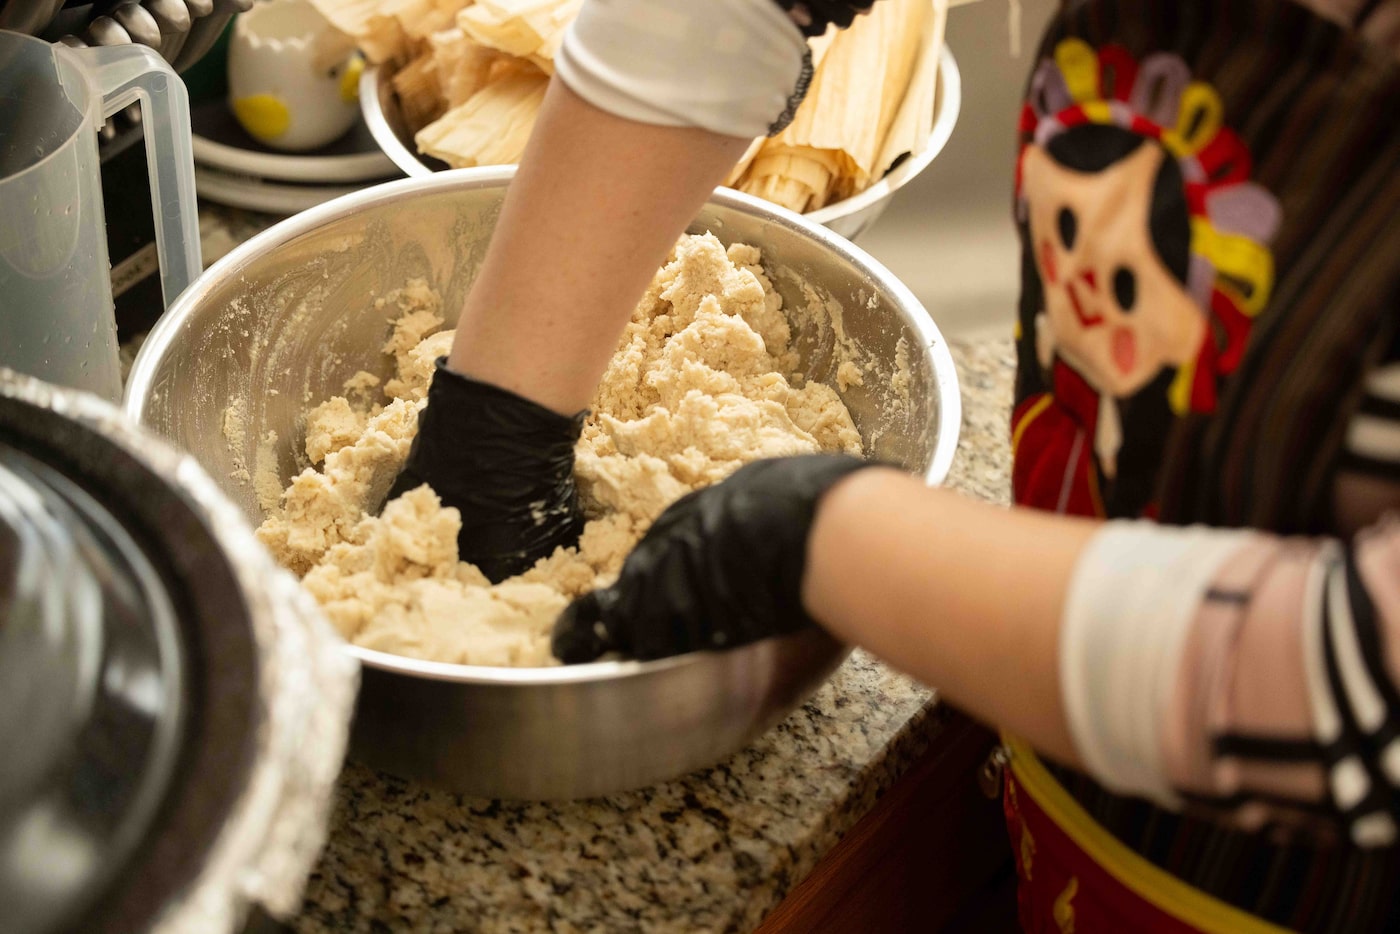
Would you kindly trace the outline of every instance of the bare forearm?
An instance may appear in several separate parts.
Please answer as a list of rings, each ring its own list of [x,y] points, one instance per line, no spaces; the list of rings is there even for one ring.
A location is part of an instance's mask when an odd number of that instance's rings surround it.
[[[1059,684],[1058,650],[1061,612],[1075,563],[1097,523],[994,507],[939,490],[928,490],[914,478],[892,471],[870,469],[840,484],[824,499],[811,535],[803,596],[809,613],[839,638],[862,647],[929,684],[974,715],[1024,736],[1044,752],[1072,765],[1075,759]]]
[[[588,404],[633,307],[677,237],[749,142],[699,129],[657,126],[625,120],[590,105],[557,80],[551,87],[517,175],[510,188],[484,264],[463,309],[449,363],[454,370],[514,392],[561,413],[574,413]]]

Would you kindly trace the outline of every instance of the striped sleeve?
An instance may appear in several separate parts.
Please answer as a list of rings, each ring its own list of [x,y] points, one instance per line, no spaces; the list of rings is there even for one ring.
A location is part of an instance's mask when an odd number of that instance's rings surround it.
[[[1311,8],[1325,18],[1356,30],[1366,39],[1393,52],[1400,52],[1400,0],[1302,0],[1303,4]]]
[[[1341,466],[1346,470],[1388,480],[1400,480],[1400,336],[1385,360],[1365,377],[1363,400],[1348,426]]]
[[[1110,523],[1095,537],[1077,569],[1066,606],[1061,639],[1061,678],[1072,735],[1085,765],[1106,786],[1175,808],[1193,806],[1249,829],[1285,824],[1347,834],[1361,847],[1394,843],[1400,811],[1400,525],[1388,520],[1362,534],[1349,549],[1332,540],[1298,541],[1246,532],[1164,528],[1143,523]]]

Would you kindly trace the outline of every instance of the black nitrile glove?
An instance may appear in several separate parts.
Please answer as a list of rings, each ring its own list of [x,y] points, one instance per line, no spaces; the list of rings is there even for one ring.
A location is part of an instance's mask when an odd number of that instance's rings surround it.
[[[761,461],[746,466],[720,484],[687,495],[664,511],[626,560],[616,584],[583,596],[566,609],[555,625],[552,652],[566,664],[586,662],[612,651],[645,661],[698,650],[733,647],[814,625],[800,601],[808,537],[821,496],[839,480],[874,463],[847,456],[811,455]]]
[[[463,523],[458,538],[460,559],[476,564],[494,583],[522,572],[560,546],[575,545],[583,525],[574,478],[574,449],[587,413],[566,417],[503,389],[471,379],[448,369],[440,357],[407,461],[388,494],[390,500],[427,482],[445,506],[458,508]]]

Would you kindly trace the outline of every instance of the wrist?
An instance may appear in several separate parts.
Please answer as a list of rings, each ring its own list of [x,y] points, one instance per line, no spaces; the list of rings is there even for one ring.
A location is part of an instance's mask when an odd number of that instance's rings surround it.
[[[439,357],[435,362],[435,377],[429,392],[429,400],[444,409],[451,408],[454,414],[475,415],[474,409],[483,406],[504,407],[512,419],[537,429],[550,428],[571,434],[575,442],[589,411],[582,407],[566,411],[547,405],[506,383],[479,376],[455,365],[450,357]]]
[[[890,468],[873,468],[858,471],[836,483],[820,497],[806,547],[806,559],[801,590],[803,608],[812,619],[840,637],[850,618],[859,613],[857,589],[852,576],[852,555],[867,547],[861,541],[868,536],[868,517],[875,503],[906,485],[922,486],[903,472]]]
[[[490,355],[470,354],[464,347],[464,341],[455,341],[450,354],[440,362],[439,369],[464,380],[502,392],[564,418],[570,418],[585,408],[594,387],[577,379],[562,383],[535,369],[533,362],[521,362],[510,355],[508,347]]]

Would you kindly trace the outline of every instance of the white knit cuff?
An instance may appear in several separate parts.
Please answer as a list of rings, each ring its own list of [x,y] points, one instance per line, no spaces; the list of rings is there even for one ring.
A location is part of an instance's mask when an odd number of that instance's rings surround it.
[[[798,28],[774,0],[587,0],[567,33],[555,63],[556,73],[573,91],[595,106],[623,118],[649,124],[698,127],[728,136],[747,138],[762,136],[785,109],[802,73],[807,46]]]
[[[1181,664],[1182,649],[1191,624],[1218,568],[1254,533],[1200,528],[1169,528],[1146,522],[1119,521],[1106,524],[1091,540],[1078,560],[1066,599],[1060,639],[1061,684],[1071,736],[1081,760],[1091,775],[1115,792],[1145,796],[1167,807],[1180,807],[1163,765],[1163,728]]]

